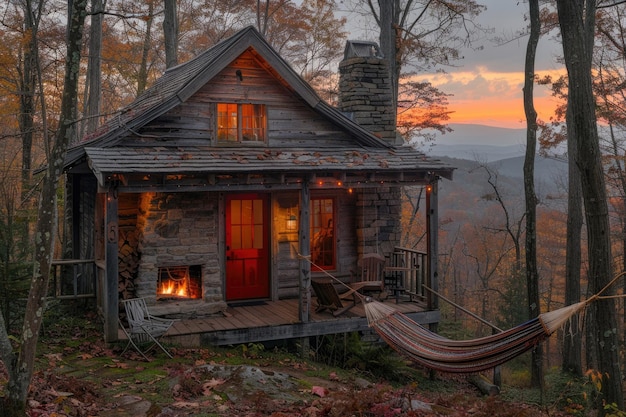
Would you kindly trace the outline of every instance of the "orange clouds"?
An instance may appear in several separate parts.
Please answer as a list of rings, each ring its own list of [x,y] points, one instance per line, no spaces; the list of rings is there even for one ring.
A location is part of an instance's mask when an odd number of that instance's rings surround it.
[[[492,72],[482,66],[473,71],[469,71],[441,74],[429,74],[418,78],[431,82],[436,87],[452,96],[448,97],[449,105],[449,110],[453,112],[450,116],[449,123],[468,123],[511,128],[518,128],[525,127],[525,118],[523,106],[523,89],[524,76],[523,72]],[[554,113],[557,101],[546,87],[535,85],[534,96],[534,103],[540,120],[548,121]],[[564,71],[538,71],[540,77],[547,75],[555,77],[561,75]]]

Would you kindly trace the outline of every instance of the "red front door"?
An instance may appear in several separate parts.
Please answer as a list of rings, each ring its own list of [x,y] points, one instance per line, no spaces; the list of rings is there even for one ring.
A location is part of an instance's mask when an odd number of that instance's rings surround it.
[[[240,194],[226,197],[226,301],[249,299],[268,298],[270,293],[269,269],[268,232],[268,199],[266,194]]]

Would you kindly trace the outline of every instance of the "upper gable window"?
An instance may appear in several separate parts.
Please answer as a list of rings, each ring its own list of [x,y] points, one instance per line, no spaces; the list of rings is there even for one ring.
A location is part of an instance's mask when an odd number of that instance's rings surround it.
[[[241,143],[262,142],[266,142],[266,112],[265,105],[258,104],[217,103],[217,138],[219,143]]]

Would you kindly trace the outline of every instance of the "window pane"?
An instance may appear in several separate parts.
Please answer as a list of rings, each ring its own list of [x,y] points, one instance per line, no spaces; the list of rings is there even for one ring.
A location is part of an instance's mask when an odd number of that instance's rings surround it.
[[[219,142],[237,142],[241,141],[246,142],[265,141],[266,137],[266,114],[265,105],[251,104],[217,103],[217,137]]]
[[[231,228],[231,249],[235,250],[236,249],[241,249],[242,247],[242,243],[241,238],[242,230],[241,226],[237,225],[232,225]]]
[[[232,225],[231,230],[231,249],[240,249],[242,244],[241,239],[241,234],[242,232],[240,224],[241,224],[241,200],[233,200],[231,204],[231,221]]]
[[[254,233],[252,247],[256,249],[263,249],[263,222],[264,218],[263,213],[263,201],[259,199],[260,200],[253,200],[253,227]]]
[[[238,129],[237,104],[227,103],[218,103],[217,107],[218,117],[218,128],[217,133],[218,141],[238,141],[237,133]]]
[[[255,224],[254,227],[254,235],[253,239],[252,248],[257,249],[263,249],[263,225],[261,224]]]
[[[242,104],[241,108],[242,116],[242,141],[265,141],[265,105],[247,104]]]
[[[333,199],[311,199],[311,253],[313,262],[321,269],[335,269],[335,259],[334,220]]]

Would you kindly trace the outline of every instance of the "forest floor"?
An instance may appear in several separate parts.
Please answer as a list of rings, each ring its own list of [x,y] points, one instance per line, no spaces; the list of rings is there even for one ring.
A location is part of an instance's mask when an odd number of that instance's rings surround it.
[[[155,352],[150,362],[146,362],[136,353],[130,350],[120,356],[122,346],[109,347],[102,341],[97,320],[81,319],[58,320],[44,328],[28,405],[28,416],[166,417],[171,416],[284,416],[329,417],[358,416],[381,417],[404,416],[553,416],[589,416],[584,405],[584,384],[574,384],[563,378],[550,379],[546,390],[542,392],[521,387],[504,387],[500,395],[484,396],[463,376],[438,375],[430,379],[428,372],[406,366],[401,370],[402,378],[383,379],[370,370],[388,365],[373,362],[349,367],[333,367],[311,360],[304,360],[282,349],[267,349],[260,345],[239,346],[228,349],[188,349],[169,347],[175,359],[169,359],[163,353]],[[2,396],[7,372],[0,366],[0,396]]]

